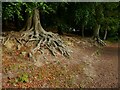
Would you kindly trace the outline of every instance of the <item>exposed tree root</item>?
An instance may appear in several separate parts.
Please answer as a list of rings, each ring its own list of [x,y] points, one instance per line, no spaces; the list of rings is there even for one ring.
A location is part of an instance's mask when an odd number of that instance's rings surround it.
[[[95,37],[94,39],[98,44],[102,46],[106,46],[106,43],[98,37]]]
[[[36,51],[41,51],[39,52],[44,53],[41,48],[44,48],[42,47],[49,49],[49,50],[52,54],[52,55],[56,56],[58,50],[62,55],[63,55],[67,57],[70,56],[69,52],[67,48],[62,41],[57,35],[58,34],[55,34],[51,32],[46,32],[42,27],[40,21],[39,11],[36,9],[35,8],[34,13],[31,17],[30,16],[25,26],[21,31],[21,36],[20,38],[16,38],[16,39],[21,45],[25,45],[25,46],[29,45],[30,42],[33,42],[35,45],[35,47],[31,50],[30,55],[33,59],[35,59],[33,55]]]
[[[56,50],[60,51],[62,55],[66,56],[70,56],[69,55],[68,51],[66,47],[62,41],[57,35],[50,32],[46,32],[44,35],[44,33],[36,35],[37,34],[32,34],[35,32],[33,31],[29,32],[28,33],[23,35],[23,37],[22,37],[18,40],[20,43],[24,43],[24,45],[28,45],[29,43],[30,42],[35,41],[36,47],[31,51],[34,53],[39,50],[39,51],[43,52],[41,50],[42,47],[44,47],[48,48],[51,53],[55,56],[56,56]]]
[[[11,31],[10,36],[6,36],[8,37],[6,41],[5,40],[4,44],[9,40],[12,38],[10,37],[14,38],[14,39],[17,43],[17,45],[29,47],[31,43],[33,45],[32,49],[31,47],[29,51],[26,51],[29,53],[29,57],[33,59],[35,61],[36,61],[35,54],[37,52],[41,52],[41,54],[45,56],[44,51],[43,48],[44,50],[44,48],[49,50],[53,56],[56,56],[58,53],[59,51],[62,55],[63,56],[69,57],[70,56],[69,51],[69,50],[63,42],[59,37],[58,35],[51,32],[46,32],[42,27],[40,21],[39,11],[36,9],[34,9],[34,11],[33,15],[29,17],[25,26],[19,33],[21,34],[17,36],[14,36],[14,35]],[[47,57],[43,57],[45,58]]]

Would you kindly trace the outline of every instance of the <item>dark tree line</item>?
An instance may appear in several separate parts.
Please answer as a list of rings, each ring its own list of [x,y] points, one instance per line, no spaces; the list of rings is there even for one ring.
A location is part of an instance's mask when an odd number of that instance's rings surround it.
[[[104,3],[106,2],[99,3],[95,2],[94,3],[86,2],[76,2],[78,3],[73,2],[69,2],[65,3],[66,2],[54,3],[48,3],[42,2],[28,3],[22,2],[24,3],[19,2],[19,3],[4,2],[2,6],[3,12],[2,11],[3,17],[3,23],[4,25],[8,25],[9,22],[13,22],[18,29],[24,28],[23,27],[25,23],[26,23],[27,19],[33,12],[33,8],[36,7],[39,9],[41,16],[41,23],[43,27],[55,26],[58,27],[59,33],[62,34],[64,33],[62,32],[73,33],[77,32],[76,33],[84,37],[85,36],[93,36],[94,38],[94,39],[98,40],[98,43],[101,39],[104,40],[109,39],[118,40],[118,35],[120,26],[119,23],[119,13],[118,13],[120,8],[119,3],[115,2],[111,3],[113,2]]]

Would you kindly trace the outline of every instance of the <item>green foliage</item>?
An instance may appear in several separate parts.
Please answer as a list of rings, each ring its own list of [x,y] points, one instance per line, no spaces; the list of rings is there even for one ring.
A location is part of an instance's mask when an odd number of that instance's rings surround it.
[[[102,25],[101,30],[102,32],[106,30],[108,31],[108,38],[113,38],[113,40],[118,40],[118,35],[119,25],[119,21],[118,14],[119,16],[118,11],[118,5],[120,4],[116,3],[102,3],[103,11],[104,16],[101,24]]]
[[[51,13],[55,13],[55,9],[54,11],[55,7],[53,10],[53,5],[43,2],[4,2],[3,4],[3,8],[2,6],[3,12],[2,11],[3,15],[3,19],[6,20],[14,18],[15,13],[21,21],[22,19],[23,21],[22,11],[28,13],[30,16],[32,13],[34,8],[37,8],[41,10],[41,12],[47,13],[47,14]],[[24,9],[23,7],[24,5]]]
[[[102,38],[104,37],[104,32],[106,29],[109,33],[108,38],[111,37],[117,39],[116,35],[118,35],[119,22],[118,15],[119,17],[118,10],[119,3],[79,3],[77,4],[76,2],[77,8],[75,10],[75,22],[77,26],[79,26],[80,29],[83,24],[85,27],[85,28],[89,29],[93,28],[96,23],[100,24],[101,25],[101,29],[100,30]]]
[[[21,8],[22,3],[14,3],[8,2],[10,3],[5,2],[7,3],[3,3],[2,12],[3,10],[2,15],[4,20],[8,20],[6,19],[12,20],[10,19],[14,18],[14,14],[17,14],[19,19],[22,19],[23,21],[23,18],[21,14],[22,9]]]
[[[84,25],[85,29],[88,30],[92,30],[96,23],[101,25],[100,33],[101,35],[99,36],[103,37],[104,35],[104,31],[107,30],[108,32],[108,37],[116,38],[116,35],[118,35],[118,31],[120,27],[119,22],[119,3],[114,2],[116,3],[109,2],[111,3],[104,3],[106,2],[101,3],[93,2],[95,3],[82,2],[78,3],[74,2],[75,3],[68,2],[70,3],[64,2],[57,3],[37,2],[5,2],[7,3],[3,3],[2,8],[3,9],[2,12],[3,20],[10,20],[14,19],[14,18],[16,14],[19,20],[25,20],[23,19],[27,17],[22,13],[28,13],[26,14],[31,15],[33,11],[34,8],[38,8],[42,14],[43,15],[45,16],[46,20],[47,23],[52,25],[56,24],[56,26],[60,26],[63,32],[65,32],[69,31],[69,27],[73,28],[77,28],[77,29],[81,30],[83,25]],[[86,33],[88,33],[87,30]],[[54,23],[55,22],[57,23]]]
[[[29,78],[28,80],[28,74],[25,73],[23,74],[16,79],[16,82],[21,82],[25,83],[28,82]]]
[[[89,22],[88,21],[90,14],[89,8],[88,7],[86,2],[86,4],[82,3],[80,3],[79,2],[78,7],[75,11],[75,20],[76,24],[80,23],[81,21],[83,25],[85,25]]]
[[[58,29],[62,31],[63,32],[71,33],[69,31],[69,26],[67,24],[63,23],[58,23],[57,25]]]
[[[48,3],[42,2],[38,2],[36,3],[38,8],[42,10],[43,12],[48,14],[53,13],[55,13],[55,10],[53,10],[57,8],[53,6],[55,5],[53,5]]]

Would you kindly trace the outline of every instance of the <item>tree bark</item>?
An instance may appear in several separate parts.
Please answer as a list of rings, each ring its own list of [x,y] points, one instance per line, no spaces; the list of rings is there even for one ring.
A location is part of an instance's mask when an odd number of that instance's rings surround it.
[[[99,38],[99,34],[100,26],[99,24],[96,24],[94,30],[94,38]]]
[[[40,19],[39,10],[37,9],[35,9],[33,19],[34,30],[35,28],[36,33],[46,33],[42,26],[41,25]]]
[[[84,37],[84,25],[82,25],[82,37]]]
[[[106,28],[104,36],[104,40],[106,40],[107,34],[107,30]]]
[[[100,26],[101,28],[100,24],[98,24],[96,23],[94,30],[94,36],[93,36],[95,41],[99,42],[97,43],[103,46],[107,44],[102,40],[101,40],[99,36]]]

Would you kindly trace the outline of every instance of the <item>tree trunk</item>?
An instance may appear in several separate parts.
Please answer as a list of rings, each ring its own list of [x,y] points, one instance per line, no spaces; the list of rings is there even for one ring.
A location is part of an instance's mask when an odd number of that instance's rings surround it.
[[[100,26],[101,28],[100,24],[95,23],[97,24],[96,25],[94,29],[94,36],[93,36],[95,41],[97,41],[97,43],[103,46],[107,44],[102,40],[101,40],[99,36]]]
[[[34,11],[33,15],[29,16],[29,17],[24,28],[23,27],[22,31],[25,30],[25,31],[29,30],[34,29],[35,33],[45,33],[45,31],[42,27],[40,22],[40,18],[39,11],[38,9],[34,9]]]
[[[41,25],[40,19],[39,10],[37,9],[35,9],[33,18],[33,22],[34,28],[36,33],[45,33],[45,31]]]
[[[94,29],[94,38],[99,38],[99,35],[100,25],[98,24],[97,23]]]
[[[104,40],[106,40],[107,34],[107,30],[106,28],[104,36]]]
[[[82,25],[82,37],[84,37],[84,25]]]

